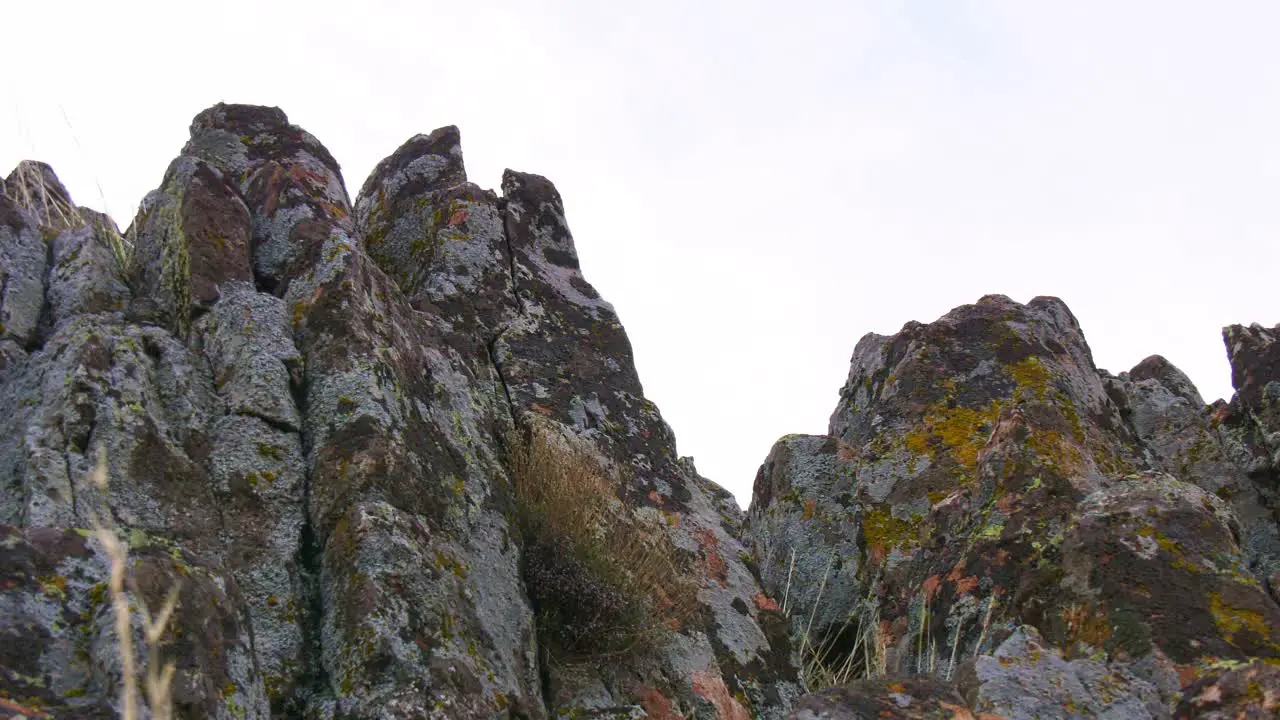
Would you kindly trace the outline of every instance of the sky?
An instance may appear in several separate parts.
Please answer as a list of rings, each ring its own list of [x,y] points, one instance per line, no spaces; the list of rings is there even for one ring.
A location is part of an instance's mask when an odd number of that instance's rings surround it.
[[[192,116],[219,101],[278,106],[331,149],[354,196],[375,164],[415,133],[459,125],[470,180],[497,189],[504,167],[544,175],[559,187],[586,276],[615,307],[631,338],[642,383],[703,475],[730,489],[745,508],[758,466],[784,433],[824,433],[859,337],[893,333],[909,320],[927,322],[987,294],[1060,296],[1076,313],[1099,366],[1117,373],[1158,352],[1186,371],[1207,401],[1232,394],[1221,329],[1229,323],[1279,323],[1280,149],[1280,5],[1269,0],[979,1],[648,0],[632,4],[560,1],[296,3],[234,0],[218,3],[64,0],[58,3],[9,3],[0,35],[9,62],[0,109],[0,173],[27,157],[50,161],[79,204],[109,211],[123,227],[185,142]]]

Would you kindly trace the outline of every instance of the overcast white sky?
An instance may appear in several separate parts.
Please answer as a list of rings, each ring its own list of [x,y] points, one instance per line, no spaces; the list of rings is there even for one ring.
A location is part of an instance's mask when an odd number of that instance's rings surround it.
[[[353,195],[375,163],[413,134],[456,123],[472,181],[495,188],[505,167],[546,175],[560,188],[587,277],[616,307],[632,339],[642,382],[702,472],[748,502],[755,471],[777,437],[790,432],[824,433],[856,340],[866,332],[893,333],[909,320],[928,321],[990,292],[1025,302],[1039,294],[1062,296],[1081,321],[1099,366],[1117,373],[1158,352],[1189,373],[1207,401],[1231,394],[1220,328],[1227,323],[1280,323],[1275,287],[1280,229],[1280,2],[1182,0],[967,1],[651,0],[627,4],[590,1],[293,3],[68,0],[4,4],[0,40],[6,56],[0,173],[26,156],[50,161],[80,204],[109,209],[123,227],[185,141],[191,117],[217,101],[278,105],[326,144],[341,164]]]

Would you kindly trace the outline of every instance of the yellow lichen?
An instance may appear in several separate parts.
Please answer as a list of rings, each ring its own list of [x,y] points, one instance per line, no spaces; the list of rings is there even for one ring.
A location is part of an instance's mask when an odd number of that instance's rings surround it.
[[[1233,607],[1223,600],[1220,594],[1213,592],[1209,594],[1210,610],[1217,626],[1223,633],[1228,642],[1236,643],[1235,636],[1242,631],[1246,630],[1264,639],[1270,635],[1270,627],[1262,613],[1252,610]]]
[[[1008,367],[1008,372],[1017,385],[1020,392],[1030,392],[1037,400],[1044,400],[1052,380],[1052,375],[1048,368],[1042,363],[1038,357],[1030,356],[1019,362]]]
[[[862,531],[868,547],[888,552],[893,549],[905,549],[918,546],[919,542],[918,531],[921,519],[918,515],[906,520],[895,517],[890,507],[868,509],[863,518]]]
[[[994,424],[999,412],[999,402],[994,402],[986,409],[974,409],[961,407],[936,409],[925,417],[924,422],[905,436],[905,444],[907,449],[917,454],[937,455],[931,449],[936,443],[949,452],[954,461],[964,470],[976,467],[978,455],[988,438],[989,430]]]

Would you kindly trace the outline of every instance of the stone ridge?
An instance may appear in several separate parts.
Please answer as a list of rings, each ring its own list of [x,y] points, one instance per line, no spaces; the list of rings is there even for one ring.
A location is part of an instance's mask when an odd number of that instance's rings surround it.
[[[582,276],[559,194],[542,176],[506,171],[499,195],[467,182],[457,127],[413,137],[377,166],[352,203],[334,157],[277,108],[219,104],[196,116],[189,140],[123,234],[106,218],[74,206],[49,167],[25,162],[6,180],[0,200],[0,424],[0,575],[0,630],[9,641],[0,653],[0,700],[58,716],[113,716],[119,687],[102,555],[83,532],[99,520],[119,527],[132,546],[141,599],[154,608],[179,577],[183,594],[172,624],[177,709],[180,717],[239,718],[781,718],[801,690],[793,652],[777,605],[762,592],[740,537],[741,515],[728,493],[698,475],[640,385],[625,332],[613,309]],[[520,549],[510,525],[509,433],[536,421],[586,449],[628,480],[616,490],[639,517],[661,519],[698,589],[698,612],[662,648],[583,666],[548,662],[520,572]],[[102,449],[111,480],[105,491],[86,480]]]
[[[793,718],[895,717],[1113,718],[1273,717],[1280,708],[1280,593],[1280,507],[1274,397],[1280,397],[1277,330],[1237,326],[1223,329],[1237,393],[1231,402],[1206,406],[1187,376],[1162,357],[1151,356],[1118,377],[1096,368],[1078,322],[1060,299],[1039,297],[1024,305],[992,294],[927,324],[910,322],[895,336],[867,335],[858,342],[827,436],[785,436],[774,446],[757,476],[745,531],[767,593],[784,598],[796,644],[828,650],[821,663],[860,680],[842,690],[809,695],[795,706]]]
[[[986,296],[936,319],[859,340],[826,435],[789,435],[776,442],[757,475],[749,512],[677,454],[674,434],[642,391],[629,340],[614,309],[583,276],[561,196],[546,177],[506,170],[497,193],[469,182],[456,126],[412,137],[376,167],[352,201],[333,155],[277,108],[219,104],[195,116],[189,139],[123,234],[110,218],[77,206],[49,166],[26,160],[0,183],[0,638],[0,708],[37,717],[116,717],[120,680],[104,553],[88,532],[97,522],[117,527],[130,545],[134,598],[155,609],[173,585],[181,592],[164,653],[175,662],[176,715],[193,718],[429,718],[735,720],[894,718],[1276,718],[1280,697],[1280,327],[1224,327],[1235,397],[1207,406],[1184,373],[1158,355],[1117,376],[1097,368],[1078,321],[1059,298]],[[666,534],[698,596],[661,645],[581,663],[552,657],[522,571],[523,549],[513,521],[511,437],[537,426],[616,476],[617,507]],[[89,481],[99,457],[107,459],[107,486]]]

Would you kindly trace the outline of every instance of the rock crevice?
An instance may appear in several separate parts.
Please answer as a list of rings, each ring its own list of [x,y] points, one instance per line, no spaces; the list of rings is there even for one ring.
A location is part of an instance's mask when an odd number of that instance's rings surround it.
[[[559,196],[546,178],[507,171],[500,197],[467,181],[456,127],[412,138],[376,168],[352,204],[335,161],[319,142],[275,108],[219,104],[197,115],[188,141],[123,237],[133,241],[122,267],[107,245],[76,221],[39,230],[42,201],[3,196],[3,407],[9,432],[0,447],[1,509],[17,547],[47,542],[45,532],[84,528],[91,510],[105,512],[143,556],[148,546],[226,591],[217,619],[198,602],[183,602],[173,632],[210,641],[185,648],[179,667],[178,713],[192,717],[354,717],[457,718],[638,717],[668,707],[669,717],[780,718],[798,690],[789,650],[771,647],[766,611],[745,603],[760,593],[711,486],[677,458],[670,430],[642,393],[621,323],[580,272]],[[521,576],[521,541],[511,523],[508,432],[535,419],[564,433],[625,479],[615,493],[639,517],[658,517],[688,558],[704,616],[650,652],[569,667],[540,658],[536,619]],[[105,568],[66,575],[79,548],[58,546],[48,560],[67,581],[66,595],[43,593],[12,552],[0,566],[24,579],[0,589],[0,604],[31,608],[0,623],[31,655],[0,663],[4,695],[51,713],[95,713],[115,703],[109,643],[68,665],[60,630],[41,619],[72,612],[94,627],[108,621],[94,589]],[[99,447],[109,454],[111,490],[84,496],[83,479]],[[154,603],[165,588],[163,572],[143,593]],[[51,331],[43,346],[29,344],[45,324]],[[71,688],[66,677],[100,678]],[[714,580],[701,577],[706,562],[715,564]]]

